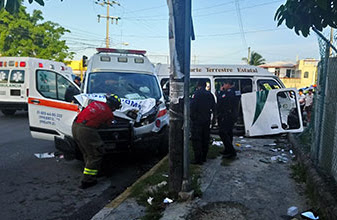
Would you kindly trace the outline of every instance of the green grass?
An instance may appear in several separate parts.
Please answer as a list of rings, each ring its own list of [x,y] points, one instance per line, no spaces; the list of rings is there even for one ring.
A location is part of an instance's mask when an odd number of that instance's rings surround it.
[[[307,178],[307,173],[306,168],[303,164],[299,163],[296,164],[291,166],[292,172],[291,177],[292,175],[292,178],[296,181],[300,183],[305,183]]]
[[[141,220],[153,220],[160,219],[162,215],[161,213],[164,211],[167,205],[162,202],[167,197],[172,199],[175,201],[179,201],[177,195],[169,194],[168,184],[160,188],[155,192],[149,192],[147,189],[160,183],[163,181],[168,181],[168,177],[162,175],[169,175],[169,168],[168,159],[166,159],[163,164],[161,164],[154,174],[148,177],[141,181],[132,188],[131,192],[130,197],[136,198],[137,202],[141,205],[146,207],[145,215]],[[194,197],[201,197],[202,193],[199,180],[201,176],[201,166],[190,164],[189,168],[191,180],[191,189],[194,190]],[[219,156],[220,154],[219,152],[224,148],[210,145],[209,150],[207,157],[209,159],[213,159]],[[190,159],[194,159],[194,153],[191,145],[189,149],[189,153]],[[148,204],[147,199],[153,196],[152,205]]]
[[[297,139],[302,149],[306,152],[310,152],[311,145],[313,141],[312,138],[312,129],[311,127],[307,127],[303,132],[296,136],[295,136]]]
[[[219,155],[220,157],[220,151],[224,150],[223,149],[223,147],[216,146],[210,145],[209,150],[207,155],[207,159],[214,159],[218,157]]]
[[[154,186],[164,181],[168,181],[168,177],[163,176],[169,174],[169,169],[168,158],[156,171],[154,174],[146,178],[135,185],[131,191],[130,197],[136,198],[137,202],[141,205],[146,207],[145,216],[141,218],[144,220],[153,220],[160,219],[164,210],[167,205],[162,202],[167,197],[172,199],[175,201],[179,201],[177,195],[169,194],[168,184],[164,186],[159,188],[154,192],[150,192],[147,190],[150,186]],[[200,187],[199,181],[198,180],[201,175],[201,171],[200,166],[194,165],[190,165],[191,187],[193,191],[194,189],[195,195],[200,197],[202,194]],[[147,199],[153,196],[152,205],[148,204]]]

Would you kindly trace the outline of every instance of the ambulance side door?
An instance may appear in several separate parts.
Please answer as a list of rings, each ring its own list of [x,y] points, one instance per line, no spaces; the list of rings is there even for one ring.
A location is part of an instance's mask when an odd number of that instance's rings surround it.
[[[52,70],[39,69],[35,71],[34,76],[30,82],[30,92],[28,101],[29,121],[31,134],[35,138],[50,140],[54,140],[55,136],[63,137],[64,135],[72,136],[71,127],[72,123],[79,111],[78,105],[65,100],[65,95],[68,88],[73,87],[74,91],[80,93],[79,88],[70,80],[59,73]]]
[[[301,111],[299,105],[296,89],[274,89],[272,90],[267,90],[243,94],[241,98],[246,136],[257,136],[268,135],[292,132],[302,132],[303,130]]]

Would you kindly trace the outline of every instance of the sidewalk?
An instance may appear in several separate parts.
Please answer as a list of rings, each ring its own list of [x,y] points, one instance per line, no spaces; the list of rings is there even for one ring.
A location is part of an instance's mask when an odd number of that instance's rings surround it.
[[[288,208],[292,206],[298,207],[299,212],[305,211],[311,208],[307,205],[303,187],[291,178],[291,170],[290,166],[295,163],[291,159],[293,155],[289,151],[290,149],[286,137],[280,139],[280,135],[277,140],[274,138],[267,139],[263,138],[256,139],[235,137],[234,143],[241,144],[236,148],[239,152],[236,160],[224,160],[220,157],[208,161],[202,166],[201,189],[203,193],[202,198],[196,198],[192,201],[179,203],[175,202],[167,206],[161,219],[163,220],[182,219],[247,219],[291,219],[287,214]],[[107,220],[122,219],[138,219],[144,215],[145,208],[140,206],[132,199],[127,199],[119,205],[108,206],[101,210],[93,219],[103,219]]]

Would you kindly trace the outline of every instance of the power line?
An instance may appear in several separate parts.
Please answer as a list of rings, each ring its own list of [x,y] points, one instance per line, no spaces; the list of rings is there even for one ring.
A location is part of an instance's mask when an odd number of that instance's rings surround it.
[[[241,35],[241,37],[243,44],[244,48],[247,48],[247,44],[244,31],[242,20],[240,9],[239,1],[237,0],[235,2],[235,3],[238,19]]]
[[[150,16],[134,17],[126,17],[122,19],[126,19],[128,20],[132,19],[136,20],[139,19],[147,19],[148,21],[151,20],[168,20],[168,17],[165,18],[161,15],[154,15]],[[208,13],[199,15],[194,15],[193,18],[207,17],[228,12],[236,11],[236,9],[228,9],[230,10],[225,10],[217,12],[212,13]],[[267,2],[250,6],[244,7],[243,7],[240,9],[241,11],[244,10],[267,5],[276,3],[277,2],[281,2],[284,0],[275,0],[273,1]],[[154,18],[155,17],[157,18]]]
[[[125,12],[125,14],[133,13],[137,12],[141,12],[151,10],[160,8],[167,7],[166,3],[165,5],[158,6],[147,8],[137,10]]]
[[[199,38],[208,37],[206,38],[213,37],[218,37],[234,35],[239,35],[242,33],[240,32],[233,32],[231,33],[225,33],[213,34],[201,35],[197,35],[195,36]],[[269,32],[282,30],[286,30],[288,28],[276,28],[272,29],[266,29],[256,30],[248,31],[244,31],[245,34],[249,34],[263,32]],[[168,36],[158,35],[124,35],[124,37],[139,38],[141,37],[146,38],[168,38]]]
[[[258,7],[264,6],[266,5],[273,4],[277,2],[283,2],[283,0],[276,0],[272,1],[263,3],[250,6],[244,7],[243,7],[239,10],[242,10],[240,11],[253,8]],[[201,15],[195,16],[193,17],[203,17],[215,15],[220,14],[225,12],[229,12],[234,11],[237,9],[232,9],[230,10],[226,10],[217,12],[210,14],[209,13]]]

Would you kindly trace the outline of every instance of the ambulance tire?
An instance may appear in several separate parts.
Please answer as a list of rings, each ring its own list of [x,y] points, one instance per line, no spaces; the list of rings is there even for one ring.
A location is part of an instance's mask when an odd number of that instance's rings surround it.
[[[16,110],[10,109],[3,109],[5,110],[1,110],[3,114],[7,116],[11,116],[15,114]]]
[[[158,156],[165,156],[169,151],[169,138],[168,129],[166,126],[165,130],[165,134],[164,132],[163,136],[159,142],[159,147],[158,145],[157,152]]]

